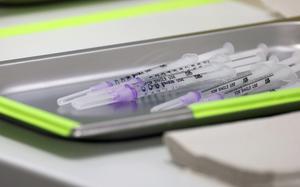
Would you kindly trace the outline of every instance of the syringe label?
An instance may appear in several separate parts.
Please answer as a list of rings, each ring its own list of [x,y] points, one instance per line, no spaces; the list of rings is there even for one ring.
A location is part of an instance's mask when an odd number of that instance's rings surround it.
[[[238,87],[228,91],[229,92],[225,92],[225,95],[231,95],[236,96],[245,95],[251,92],[256,89],[266,85],[269,84],[270,84],[271,80],[270,78],[274,75],[272,74],[268,74],[268,75],[258,78],[245,85]]]
[[[193,71],[199,69],[204,68],[210,64],[210,61],[208,60],[204,61],[203,61],[192,64],[187,65],[173,69],[167,70],[162,72],[156,73],[153,74],[148,76],[147,79],[158,79],[160,77],[166,76],[172,74],[172,75],[181,74],[183,72],[189,71]]]
[[[207,90],[202,91],[204,92],[213,93],[224,92],[235,87],[239,85],[246,84],[249,80],[249,76],[253,75],[252,74],[249,70],[248,72],[245,72],[241,73],[236,77],[227,81],[221,83],[215,86],[214,87]]]
[[[198,70],[188,70],[176,74],[172,74],[161,77],[155,79],[149,80],[147,80],[145,84],[151,84],[163,82],[167,82],[171,80],[176,81],[173,83],[178,82],[176,83],[182,82],[187,79],[191,79],[189,78],[195,79],[199,79],[203,77],[203,75],[208,74],[201,71],[199,71],[203,73],[201,73],[200,74]]]
[[[124,83],[133,79],[134,78],[141,76],[145,74],[152,74],[150,73],[158,69],[163,69],[168,66],[166,65],[168,64],[161,64],[145,70],[137,72],[133,74],[123,76],[111,81],[112,84],[114,85],[118,85],[122,83]]]
[[[153,81],[149,81],[145,82],[143,86],[139,89],[142,93],[142,95],[146,95],[164,92],[167,91],[175,90],[175,89],[190,85],[194,83],[199,82],[199,79],[201,79],[208,73],[198,74],[194,74],[191,72],[192,73],[187,73],[191,76],[186,76],[173,79],[167,79],[161,78],[163,79]]]
[[[142,95],[146,95],[164,92],[174,90],[178,88],[184,87],[195,83],[199,83],[202,80],[210,79],[209,73],[207,72],[203,72],[203,70],[201,69],[199,69],[194,70],[186,70],[179,73],[170,74],[166,74],[166,76],[157,77],[154,79],[146,79],[143,85],[138,88],[138,90],[140,90]],[[153,78],[156,75],[152,75]]]
[[[175,75],[180,74],[181,76],[182,72],[184,72],[189,75],[190,71],[193,71],[202,68],[203,68],[209,64],[211,62],[208,60],[204,61],[203,61],[183,66],[175,69],[166,70],[164,69],[168,66],[167,64],[163,64],[155,66],[151,68],[141,71],[135,73],[130,75],[126,75],[123,77],[121,77],[110,82],[113,83],[111,84],[118,85],[124,83],[132,79],[137,77],[146,78],[149,80],[154,80],[158,79],[158,83],[164,79],[166,80],[166,76],[169,80],[172,79],[176,79]],[[158,73],[154,73],[158,71],[162,71]]]

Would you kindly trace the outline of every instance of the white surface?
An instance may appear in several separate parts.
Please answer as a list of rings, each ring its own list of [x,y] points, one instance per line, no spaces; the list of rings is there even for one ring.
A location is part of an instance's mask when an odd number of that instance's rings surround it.
[[[160,13],[122,20],[106,22],[106,23],[88,25],[80,27],[68,28],[45,32],[7,38],[0,40],[0,61],[10,59],[39,55],[79,49],[123,43],[148,39],[175,35],[227,27],[257,22],[266,21],[274,19],[272,15],[262,10],[234,1],[225,1],[227,2],[217,4],[200,6],[195,8],[183,9],[170,12]],[[0,28],[7,26],[17,25],[21,23],[26,23],[63,17],[63,15],[75,15],[79,13],[83,14],[89,12],[94,12],[99,9],[99,11],[105,9],[112,9],[113,5],[106,5],[103,7],[99,5],[84,7],[82,11],[77,8],[70,10],[63,11],[59,9],[57,11],[53,10],[46,13],[40,12],[28,13],[24,15],[0,17]],[[114,7],[119,7],[125,2],[118,2],[114,3]],[[129,1],[131,5],[134,2]]]
[[[204,177],[195,176],[188,171],[184,171],[170,163],[170,159],[166,149],[159,142],[158,138],[151,140],[138,140],[128,143],[102,144],[104,143],[85,144],[55,139],[22,130],[0,122],[0,145],[1,149],[0,156],[0,181],[21,186],[25,184],[21,179],[15,180],[15,174],[6,174],[6,166],[14,166],[18,172],[22,172],[21,167],[42,175],[50,176],[65,183],[89,186],[115,186],[130,187],[141,186],[146,187],[161,186],[165,187],[200,186],[224,186],[217,181]],[[274,19],[270,14],[258,9],[241,4],[237,2],[230,1],[223,4],[195,8],[134,18],[122,21],[118,21],[89,25],[82,27],[70,28],[22,36],[18,36],[0,40],[0,60],[4,60],[72,50],[127,42],[199,31],[269,20]],[[58,10],[54,11],[30,13],[0,17],[0,27],[35,21],[67,15],[75,15],[79,12],[92,12],[103,6],[101,5],[83,7],[82,9],[76,8],[65,11]],[[121,6],[124,0],[113,5],[107,4],[104,6]]]
[[[300,138],[299,134],[300,128],[299,124],[300,112],[294,113],[276,116],[263,119],[249,120],[248,121],[236,122],[229,125],[223,125],[206,128],[201,128],[170,132],[166,136],[166,141],[170,147],[180,147],[184,150],[176,152],[176,150],[172,153],[180,155],[185,154],[198,159],[199,163],[205,157],[222,164],[239,169],[241,171],[247,171],[259,173],[265,173],[270,172],[278,174],[285,173],[299,172],[300,168],[300,150],[299,148]],[[184,160],[180,162],[184,165]],[[178,156],[174,155],[175,159]]]
[[[200,184],[211,187],[216,186],[220,186],[218,182],[208,178],[195,175],[187,171],[182,170],[171,163],[167,150],[161,144],[159,138],[141,140],[137,140],[133,142],[115,143],[85,143],[71,142],[48,137],[3,123],[1,123],[0,130],[0,144],[1,148],[0,163],[9,163],[49,177],[59,179],[65,183],[74,184],[82,186],[121,186],[126,187],[141,186],[145,187],[162,186],[182,187],[183,186],[196,187]],[[0,168],[0,178],[3,183],[11,179],[2,177],[5,170],[2,165]],[[18,184],[22,184],[22,180],[12,181]]]

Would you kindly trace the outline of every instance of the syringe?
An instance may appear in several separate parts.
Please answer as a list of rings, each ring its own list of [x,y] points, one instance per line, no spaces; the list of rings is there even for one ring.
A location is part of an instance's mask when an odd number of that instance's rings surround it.
[[[204,68],[196,69],[169,75],[157,79],[147,80],[143,80],[139,81],[143,84],[127,84],[109,89],[103,90],[99,92],[92,92],[86,95],[76,99],[72,103],[73,107],[80,110],[113,103],[120,102],[126,102],[134,100],[138,98],[159,93],[174,90],[194,84],[204,83],[207,81],[219,81],[222,79],[226,80],[235,77],[236,73],[235,69],[230,66],[225,66],[231,63],[227,63],[221,65],[213,71],[207,72],[202,70],[206,69]],[[261,55],[257,55],[259,56],[251,57],[256,59],[256,61],[252,61],[252,63],[257,63],[262,61]],[[244,61],[249,62],[248,58],[240,61],[240,64],[235,62],[234,64],[239,66],[242,64],[249,65],[248,63],[244,63]]]
[[[225,43],[223,47],[219,49],[199,55],[195,54],[186,54],[180,59],[172,63],[166,65],[165,63],[162,67],[151,69],[145,70],[144,72],[140,72],[121,78],[110,81],[106,81],[82,91],[60,98],[57,101],[58,105],[63,105],[71,103],[75,99],[84,95],[90,92],[97,91],[107,88],[126,83],[131,84],[139,83],[141,81],[137,77],[143,78],[146,77],[151,77],[163,76],[177,72],[180,72],[188,70],[201,68],[205,67],[210,64],[210,62],[215,60],[210,60],[208,59],[217,56],[222,56],[222,59],[216,57],[216,63],[222,61],[222,63],[228,61],[232,62],[246,59],[247,57],[251,61],[250,57],[254,57],[257,53],[261,53],[263,57],[266,56],[268,52],[268,47],[264,44],[259,44],[257,48],[251,50],[245,51],[240,52],[236,54],[232,54],[235,51],[233,45],[230,43]],[[224,57],[227,53],[227,55],[231,54],[230,56],[228,57]],[[256,61],[255,58],[252,58],[252,60]]]
[[[248,71],[252,65],[258,63],[263,62],[266,58],[265,54],[258,54],[250,58],[243,59],[238,61],[232,61],[224,63],[217,63],[211,62],[211,64],[206,66],[202,68],[194,69],[182,72],[177,72],[173,74],[168,74],[157,76],[156,75],[144,78],[144,80],[140,79],[140,83],[143,83],[141,86],[143,90],[147,91],[149,96],[150,95],[162,92],[162,89],[154,93],[152,90],[153,87],[160,88],[164,89],[168,91],[173,90],[196,83],[212,80],[212,78],[207,77],[207,75],[212,75],[210,76],[216,77],[213,72],[216,74],[221,73],[224,71],[230,71],[232,74],[232,78],[236,73],[240,73],[240,67],[244,67],[241,69],[245,69],[246,66]],[[214,82],[218,81],[218,79],[215,79]],[[206,77],[206,81],[204,76]],[[176,85],[176,87],[173,86]]]
[[[204,102],[223,99],[225,97],[231,97],[248,94],[255,91],[256,89],[260,89],[259,92],[276,89],[283,84],[276,84],[280,81],[290,82],[294,82],[298,78],[294,72],[298,72],[299,64],[292,67],[288,67],[300,61],[299,54],[295,53],[291,58],[282,61],[278,64],[278,59],[274,57],[271,57],[270,60],[262,65],[256,66],[252,73],[250,72],[245,72],[239,75],[235,78],[215,86],[207,90],[200,90],[194,91],[180,97],[156,106],[151,109],[151,112],[155,112],[162,111],[179,108],[198,102]],[[273,86],[269,86],[272,82]]]
[[[180,78],[176,79],[172,79],[165,81],[163,80],[154,82],[148,82],[141,85],[135,84],[131,85],[127,84],[113,88],[114,89],[107,89],[106,91],[94,92],[89,93],[81,97],[76,99],[72,102],[72,106],[76,109],[81,110],[114,103],[135,101],[137,99],[146,96],[173,90],[192,84],[197,82],[198,83],[214,79],[221,79],[227,76],[229,77],[234,76],[234,72],[231,68],[225,67],[221,70],[204,74],[193,74],[197,72],[189,71],[187,76]]]
[[[217,55],[230,55],[234,53],[234,46],[230,43],[226,42],[221,48],[208,52],[199,55],[195,54],[186,54],[182,56],[183,57],[179,59],[174,62],[161,64],[162,65],[157,65],[147,69],[131,74],[120,77],[113,80],[110,80],[102,82],[89,88],[69,95],[62,97],[57,100],[57,104],[60,106],[68,104],[78,97],[82,96],[90,92],[97,91],[106,88],[121,84],[129,81],[132,83],[134,83],[138,80],[134,79],[137,77],[141,77],[150,76],[150,75],[159,73],[170,69],[174,69],[179,67],[186,66],[193,64],[203,65],[204,64],[211,58]],[[259,50],[266,50],[260,46],[261,47],[256,49]]]
[[[223,66],[227,66],[233,68],[235,68],[237,72],[242,72],[248,70],[249,70],[249,65],[255,64],[256,63],[265,61],[267,57],[267,54],[264,49],[255,54],[250,54],[248,51],[237,53],[240,54],[240,58],[238,54],[231,55],[218,55],[210,59],[208,64],[203,65],[198,63],[196,64],[186,65],[186,66],[173,69],[159,73],[150,75],[151,76],[144,76],[138,77],[145,80],[160,79],[161,77],[165,77],[171,75],[179,74],[186,71],[189,71],[198,69],[197,71],[204,73],[205,72],[210,72],[215,71],[221,67]],[[248,54],[250,55],[247,59],[244,54]],[[254,51],[259,51],[257,50],[251,50]]]
[[[250,82],[246,84],[222,93],[223,97],[229,98],[238,96],[251,94],[254,93],[258,93],[266,91],[270,91],[279,89],[283,89],[287,86],[284,85],[292,85],[297,84],[298,81],[299,83],[300,62],[300,58],[299,58],[298,54],[294,54],[293,57],[283,61],[279,64],[275,65],[270,63],[269,67],[274,67],[274,71],[267,74],[263,76],[253,80]],[[298,55],[298,60],[297,61],[297,57]]]
[[[227,67],[233,68],[247,65],[264,61],[266,58],[266,52],[265,48],[261,48],[265,45],[259,45],[261,46],[249,53],[249,51],[241,52],[239,53],[241,57],[240,59],[238,54],[233,59],[231,56],[222,58],[225,62],[221,63],[220,58],[216,59],[216,63],[214,63],[212,59],[211,63],[204,65],[193,64],[182,67],[175,69],[168,70],[161,73],[151,75],[147,77],[143,76],[137,77],[128,82],[124,83],[132,86],[140,86],[145,94],[146,93],[150,95],[162,92],[173,90],[184,86],[183,84],[188,85],[194,82],[199,82],[199,80],[194,80],[199,78],[200,74],[207,74],[208,72],[217,71],[218,69],[222,69],[224,65],[229,66]],[[118,85],[111,87],[92,91],[99,95],[101,92],[105,93],[114,89],[118,86],[125,86],[123,85]],[[69,101],[70,104],[75,100],[86,95],[87,94],[92,92],[88,92],[80,96],[78,96]],[[257,52],[255,51],[259,51],[258,55],[253,56],[252,52]],[[245,58],[245,54],[250,55],[250,58]],[[187,80],[183,81],[183,78],[187,78],[185,77],[190,76]],[[173,85],[177,83],[176,87]],[[239,73],[238,69],[235,70]]]
[[[267,55],[269,51],[269,49],[267,45],[263,43],[259,44],[256,48],[249,50],[244,51],[237,53],[234,54],[234,48],[232,44],[230,43],[225,43],[223,47],[223,48],[228,50],[228,51],[232,52],[231,54],[227,53],[221,53],[209,52],[205,54],[202,54],[201,57],[198,57],[198,62],[201,62],[202,65],[208,64],[212,61],[210,59],[215,57],[218,56],[225,56],[227,57],[226,60],[222,59],[220,59],[222,63],[228,61],[237,61],[255,56],[257,55],[255,54],[261,53]],[[179,61],[172,63],[172,67],[173,69],[181,67],[183,67],[183,64]],[[194,63],[191,60],[190,63],[185,63],[184,66],[190,65]]]

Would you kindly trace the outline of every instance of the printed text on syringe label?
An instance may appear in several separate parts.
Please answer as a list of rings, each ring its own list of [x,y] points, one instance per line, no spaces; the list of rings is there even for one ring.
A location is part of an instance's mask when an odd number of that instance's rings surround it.
[[[149,84],[153,84],[161,82],[167,82],[171,80],[174,80],[178,82],[182,81],[186,78],[190,76],[196,75],[198,74],[197,71],[186,70],[188,71],[179,72],[181,73],[171,74],[167,75],[155,78],[156,79],[148,80],[147,83]]]
[[[247,84],[231,90],[227,92],[225,92],[225,95],[232,96],[236,96],[245,95],[250,93],[256,89],[257,89],[270,83],[271,82],[271,78],[273,75],[274,74],[269,74],[267,75],[262,77],[254,80]]]
[[[179,74],[184,71],[187,71],[199,69],[204,67],[203,65],[209,64],[209,61],[204,61],[184,66],[178,68],[160,72],[161,73],[152,73],[154,72],[161,69],[162,70],[168,66],[165,64],[160,65],[153,68],[150,68],[146,70],[129,75],[124,76],[114,80],[112,82],[113,85],[118,85],[122,83],[124,83],[133,79],[134,78],[138,77],[149,80],[156,79],[170,75],[177,74]]]
[[[132,79],[136,77],[141,76],[145,74],[147,74],[147,75],[154,71],[158,69],[162,69],[168,66],[166,64],[163,64],[156,66],[152,68],[147,69],[143,71],[138,72],[133,74],[124,76],[119,78],[112,81],[110,82],[115,85],[120,85],[118,84],[124,83],[131,80]]]
[[[140,76],[142,78],[147,78],[148,80],[157,79],[162,78],[160,77],[165,77],[180,74],[185,71],[193,71],[198,69],[203,68],[207,65],[209,61],[208,62],[204,61],[196,63],[195,64],[191,64],[184,66],[173,69],[172,69],[165,71],[153,74],[146,77]]]
[[[233,88],[239,85],[242,85],[248,83],[249,79],[249,75],[250,77],[252,74],[249,70],[248,72],[244,72],[237,76],[237,77],[227,81],[221,83],[217,85],[212,88],[207,89],[209,90],[205,90],[202,92],[207,93],[213,93],[224,92]]]
[[[153,81],[149,81],[144,84],[143,86],[137,88],[143,93],[141,94],[146,95],[153,94],[168,91],[175,90],[175,89],[190,85],[196,83],[200,82],[199,83],[203,80],[205,80],[207,74],[206,73],[200,74],[194,74],[191,72],[186,72],[186,76],[187,75],[189,76],[177,77],[175,75],[175,79],[174,77],[171,79],[162,79]]]

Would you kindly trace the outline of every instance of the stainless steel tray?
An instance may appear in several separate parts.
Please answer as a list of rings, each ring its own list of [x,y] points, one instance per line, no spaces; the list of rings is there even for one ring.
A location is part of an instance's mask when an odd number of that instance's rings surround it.
[[[78,112],[68,107],[59,107],[55,104],[57,98],[88,87],[102,80],[133,72],[142,67],[178,59],[183,53],[202,53],[219,47],[225,42],[232,42],[238,51],[254,48],[260,43],[265,43],[272,48],[272,52],[277,54],[280,58],[284,58],[296,48],[300,48],[300,22],[285,22],[218,31],[207,33],[198,33],[118,45],[88,49],[57,54],[5,61],[0,62],[0,94],[9,98],[80,122],[80,127],[73,130],[69,138],[116,139],[141,136],[160,133],[166,130],[177,128],[183,128],[203,124],[208,124],[223,121],[223,117],[206,121],[199,121],[194,119],[193,114],[189,109],[184,109],[158,113],[150,113],[150,107],[178,95],[178,93],[166,94],[142,99],[137,102],[118,104]],[[247,116],[240,115],[239,119]]]

